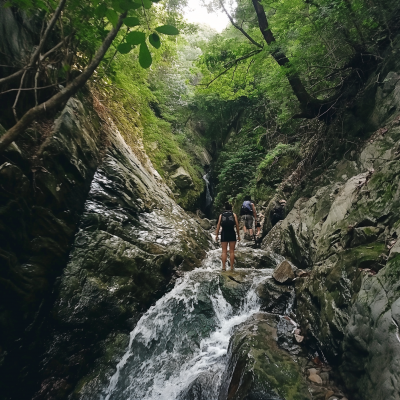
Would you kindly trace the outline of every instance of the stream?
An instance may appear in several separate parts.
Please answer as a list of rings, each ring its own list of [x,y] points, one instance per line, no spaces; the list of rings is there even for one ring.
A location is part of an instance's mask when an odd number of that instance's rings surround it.
[[[190,393],[195,384],[202,389],[196,392],[195,400],[203,400],[218,399],[222,376],[227,362],[227,352],[230,339],[235,328],[260,310],[260,302],[255,290],[266,280],[271,279],[272,269],[237,269],[232,278],[221,276],[220,250],[211,250],[200,268],[187,273],[177,281],[175,287],[163,297],[143,315],[130,335],[129,347],[117,366],[116,371],[110,380],[99,400],[153,400],[157,399],[168,400],[182,400],[194,397]],[[239,290],[232,291],[228,289],[229,279],[233,280],[237,273],[240,278]],[[224,279],[228,280],[228,285],[221,284]]]

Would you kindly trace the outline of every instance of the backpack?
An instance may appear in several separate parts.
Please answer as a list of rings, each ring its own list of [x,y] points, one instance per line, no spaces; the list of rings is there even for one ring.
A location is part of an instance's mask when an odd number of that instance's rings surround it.
[[[235,219],[233,213],[234,212],[228,211],[227,212],[223,212],[221,216],[221,226],[224,228],[234,228],[235,224]]]
[[[241,207],[240,213],[241,217],[243,215],[251,215],[253,214],[252,205],[251,201],[244,201]]]

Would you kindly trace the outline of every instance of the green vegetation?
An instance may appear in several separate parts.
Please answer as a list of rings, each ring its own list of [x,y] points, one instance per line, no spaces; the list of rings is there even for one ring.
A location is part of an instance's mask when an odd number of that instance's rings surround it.
[[[232,23],[221,33],[212,32],[209,28],[186,23],[182,15],[186,0],[93,0],[68,0],[46,48],[47,52],[62,38],[65,45],[54,50],[54,55],[38,63],[40,86],[69,83],[89,63],[111,29],[117,25],[119,15],[124,16],[123,23],[112,44],[92,76],[91,85],[133,151],[143,160],[148,156],[159,173],[171,187],[181,205],[186,208],[194,208],[203,188],[201,176],[204,172],[200,154],[206,149],[214,156],[213,176],[216,192],[215,206],[219,208],[227,199],[238,205],[247,193],[258,201],[268,201],[281,183],[285,181],[301,159],[316,163],[327,157],[333,146],[334,137],[324,137],[333,117],[339,120],[340,112],[362,86],[383,50],[392,43],[396,19],[399,13],[399,6],[388,0],[374,0],[369,4],[359,0],[284,0],[260,1],[238,0],[232,12],[224,8],[227,4],[218,0],[204,0],[208,8],[229,11]],[[48,21],[57,5],[55,1],[27,0],[10,0],[5,6],[14,6]],[[36,100],[40,103],[50,96],[48,92],[33,93],[25,92],[15,110],[21,116]],[[183,167],[191,176],[193,184],[184,190],[176,187],[171,176],[178,167]],[[9,99],[10,108],[0,116],[0,122],[8,129],[15,123],[11,105],[14,99]],[[33,86],[34,73],[25,78],[26,85]],[[44,73],[50,64],[52,73]]]

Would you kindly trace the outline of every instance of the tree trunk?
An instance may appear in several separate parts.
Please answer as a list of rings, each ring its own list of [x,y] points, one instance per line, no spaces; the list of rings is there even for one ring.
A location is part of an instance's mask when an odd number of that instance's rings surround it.
[[[326,103],[314,98],[308,93],[299,76],[296,72],[288,72],[287,77],[295,95],[300,103],[302,113],[297,117],[312,118],[319,115],[321,111],[321,107]],[[272,32],[269,28],[268,22],[264,8],[259,2],[259,0],[252,0],[257,16],[260,30],[267,44],[270,45],[276,41]],[[288,66],[290,62],[288,58],[280,48],[276,48],[271,54],[277,63],[282,67]]]

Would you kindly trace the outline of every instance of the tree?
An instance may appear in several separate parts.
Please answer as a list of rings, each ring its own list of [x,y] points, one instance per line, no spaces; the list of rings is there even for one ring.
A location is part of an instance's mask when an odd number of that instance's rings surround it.
[[[125,54],[129,52],[136,46],[140,46],[139,55],[139,63],[144,68],[148,68],[153,61],[146,40],[156,49],[160,48],[161,44],[159,33],[167,35],[175,35],[180,32],[174,27],[169,25],[162,25],[153,30],[149,27],[146,11],[150,9],[152,5],[151,0],[123,0],[119,2],[100,2],[96,1],[79,2],[75,0],[71,0],[68,8],[66,8],[67,0],[60,0],[36,49],[31,56],[28,64],[16,72],[0,79],[0,88],[8,85],[21,77],[18,88],[7,89],[0,94],[16,90],[17,94],[13,107],[16,122],[0,139],[0,152],[7,148],[34,121],[47,115],[51,115],[65,105],[69,98],[85,85],[100,64],[123,26],[124,30],[121,42],[117,47],[106,68],[105,72],[117,52]],[[40,68],[40,63],[57,50],[64,47],[64,56],[76,53],[80,42],[85,35],[92,36],[96,39],[86,43],[87,47],[82,46],[82,50],[87,54],[88,61],[81,72],[69,81],[71,64],[64,64],[64,70],[68,72],[66,86],[39,105],[37,99],[37,78]],[[36,105],[25,112],[21,119],[18,119],[16,108],[27,71],[37,70],[35,78],[35,87],[30,89],[35,91]],[[62,41],[44,54],[42,54],[51,34],[56,37],[60,33],[62,37]],[[144,18],[149,34],[138,30],[129,31],[133,28],[140,26],[141,22],[135,10],[142,9]],[[70,34],[65,38],[61,14],[70,21]],[[16,3],[32,12],[33,3]],[[102,40],[93,56],[93,42],[95,46],[101,36]],[[69,47],[66,40],[75,36],[79,37],[73,48],[74,41],[69,39]],[[60,31],[56,33],[55,29],[56,21],[60,21]],[[41,3],[44,10],[49,11],[45,3]],[[67,57],[70,63],[72,61],[71,57]],[[76,25],[80,31],[76,32]]]
[[[224,69],[216,74],[213,79],[209,81],[208,86],[232,68],[236,70],[239,63],[247,63],[247,59],[255,60],[268,53],[280,68],[299,103],[300,112],[295,117],[329,119],[338,101],[344,98],[351,92],[349,83],[363,82],[368,74],[368,70],[377,58],[374,54],[379,53],[376,44],[377,37],[383,33],[381,27],[388,13],[384,9],[385,18],[378,16],[375,8],[369,9],[364,3],[357,0],[336,0],[332,1],[292,0],[273,1],[256,0],[248,1],[238,0],[234,13],[230,15],[222,0],[211,0],[214,7],[223,8],[234,28],[244,36],[243,45],[247,43],[246,52],[235,52],[237,56],[228,62],[221,59]],[[273,21],[273,29],[270,28],[270,20]],[[387,28],[385,34],[389,34],[391,29]],[[256,25],[261,37],[255,30]],[[237,50],[238,43],[233,43]],[[268,10],[264,8],[268,3]],[[232,47],[225,51],[232,51]]]

